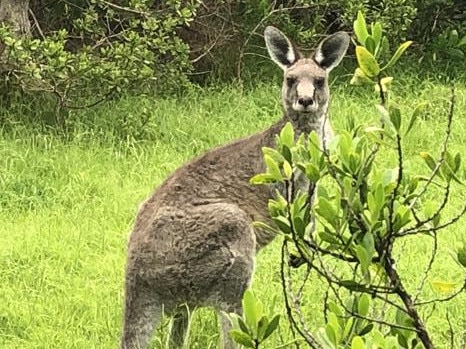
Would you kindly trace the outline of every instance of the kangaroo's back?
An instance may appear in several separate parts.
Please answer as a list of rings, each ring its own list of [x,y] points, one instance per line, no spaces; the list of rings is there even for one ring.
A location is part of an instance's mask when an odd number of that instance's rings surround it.
[[[226,145],[217,147],[194,159],[178,169],[161,184],[141,207],[134,228],[144,235],[144,227],[157,215],[158,208],[166,206],[199,206],[213,203],[226,202],[233,203],[241,207],[252,220],[268,221],[267,203],[271,196],[271,189],[264,186],[255,186],[249,183],[249,179],[257,173],[264,171],[264,165],[262,159],[261,147],[273,147],[275,136],[284,125],[286,120],[282,119],[268,129],[260,133],[234,141]],[[267,241],[260,241],[260,246],[264,245],[272,239],[268,237]]]
[[[276,28],[267,27],[265,34],[267,48],[271,57],[284,71],[282,94],[284,117],[265,131],[213,149],[181,167],[157,188],[153,194],[140,208],[128,245],[128,257],[126,266],[124,326],[120,349],[146,349],[153,328],[160,323],[162,314],[174,315],[169,344],[170,348],[181,348],[184,342],[189,320],[190,310],[200,306],[212,306],[225,312],[241,312],[242,294],[249,285],[253,271],[256,250],[270,242],[274,237],[260,230],[253,230],[252,221],[268,221],[267,203],[274,190],[264,186],[253,186],[248,182],[252,176],[263,171],[261,147],[273,147],[276,135],[288,120],[292,123],[297,135],[315,130],[324,138],[331,134],[327,119],[327,112],[329,100],[328,72],[342,60],[349,42],[348,34],[339,32],[322,41],[314,55],[305,59],[293,47],[288,38]],[[236,347],[229,338],[230,322],[223,318],[223,347],[229,349]]]

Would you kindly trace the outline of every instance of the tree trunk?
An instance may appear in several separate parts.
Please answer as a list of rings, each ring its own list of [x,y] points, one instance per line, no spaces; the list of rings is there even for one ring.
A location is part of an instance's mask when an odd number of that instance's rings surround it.
[[[0,25],[5,25],[9,27],[13,30],[13,34],[18,37],[23,36],[29,36],[30,34],[31,27],[28,16],[29,12],[29,0],[0,0]],[[9,70],[10,68],[6,58],[7,54],[4,43],[0,41],[0,103],[3,105],[9,105],[9,80],[5,77],[2,76],[4,72]],[[2,124],[1,119],[0,124]]]
[[[4,24],[10,26],[15,34],[15,35],[19,36],[26,35],[26,36],[30,34],[30,24],[28,16],[29,8],[29,0],[0,0],[0,24]]]

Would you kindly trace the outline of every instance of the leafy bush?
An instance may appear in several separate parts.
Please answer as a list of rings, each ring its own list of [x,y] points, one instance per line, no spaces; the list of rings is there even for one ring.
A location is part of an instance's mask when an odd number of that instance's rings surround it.
[[[8,87],[17,86],[27,92],[39,92],[56,96],[56,116],[60,118],[60,123],[64,124],[63,110],[93,105],[114,94],[143,91],[154,87],[158,93],[178,87],[187,81],[186,74],[191,68],[188,55],[190,49],[175,32],[178,28],[189,23],[195,15],[197,3],[191,1],[175,0],[166,1],[161,5],[153,5],[151,1],[143,0],[132,1],[125,7],[105,1],[94,0],[67,8],[67,4],[61,3],[68,22],[60,21],[57,28],[46,26],[46,33],[38,27],[39,37],[16,37],[7,26],[0,27],[0,42],[4,43],[5,49],[2,59],[7,69]]]
[[[442,148],[437,158],[426,151],[419,153],[427,168],[427,173],[417,173],[408,166],[403,139],[413,128],[422,111],[421,107],[415,108],[408,122],[404,122],[399,108],[390,101],[388,94],[392,78],[384,75],[387,69],[394,65],[412,42],[402,43],[384,66],[379,61],[388,51],[379,21],[368,26],[360,12],[353,26],[359,44],[356,48],[358,65],[352,83],[373,85],[380,94],[380,124],[365,126],[349,122],[348,127],[327,144],[322,145],[316,132],[296,137],[290,122],[278,134],[275,148],[263,148],[266,171],[251,178],[253,184],[280,184],[283,190],[276,190],[275,197],[268,204],[270,216],[276,224],[271,226],[262,222],[255,223],[260,227],[283,237],[281,263],[281,275],[287,314],[292,329],[310,348],[332,348],[434,349],[434,342],[425,323],[422,308],[451,300],[466,290],[466,245],[456,251],[455,261],[465,272],[464,278],[454,282],[438,281],[432,283],[433,288],[450,294],[442,298],[423,299],[420,295],[426,284],[434,262],[438,257],[438,235],[466,214],[465,203],[453,214],[445,215],[445,208],[458,185],[463,185],[462,155],[448,151],[455,102],[454,95],[451,100]],[[424,272],[417,285],[412,285],[398,268],[405,256],[396,249],[407,237],[422,238],[427,236],[432,239],[432,252],[423,268]],[[328,287],[323,300],[325,324],[318,332],[307,329],[306,314],[301,309],[302,292],[311,272],[315,273]],[[383,147],[394,154],[390,167],[382,167],[380,158]],[[301,175],[308,179],[308,184],[302,189],[297,180]],[[292,269],[307,265],[307,273],[296,273]],[[455,346],[453,333],[450,345]]]

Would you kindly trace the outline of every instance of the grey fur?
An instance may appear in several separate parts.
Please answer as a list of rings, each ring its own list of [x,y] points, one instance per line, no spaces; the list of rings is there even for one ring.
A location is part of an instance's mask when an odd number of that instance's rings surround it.
[[[271,223],[268,216],[267,203],[271,196],[270,187],[249,185],[249,178],[264,170],[261,147],[274,147],[275,136],[287,121],[291,121],[297,133],[307,133],[314,129],[320,134],[330,135],[331,130],[326,121],[329,96],[327,80],[329,68],[320,66],[311,58],[298,58],[286,67],[281,59],[277,63],[284,69],[285,75],[282,93],[285,114],[280,120],[265,131],[211,150],[181,167],[156,189],[152,196],[141,205],[129,240],[126,270],[124,324],[120,349],[146,349],[154,328],[159,325],[162,314],[174,315],[174,319],[169,344],[170,349],[183,347],[189,322],[189,311],[202,306],[212,306],[221,311],[241,313],[241,296],[251,282],[256,252],[273,240],[274,236],[262,230],[253,230],[251,223],[256,220]],[[292,58],[291,49],[295,57],[299,57],[288,39],[277,29],[268,26],[265,32],[266,43],[272,58],[277,62],[277,56]],[[316,55],[328,55],[334,58],[324,57],[325,61],[338,64],[346,50],[349,41],[333,40],[342,42],[342,46],[334,45],[336,50],[327,52],[317,51]],[[228,334],[230,327],[228,319],[223,319],[223,348],[236,348]],[[299,98],[306,98],[305,103],[299,103]],[[312,104],[304,105],[311,100]]]

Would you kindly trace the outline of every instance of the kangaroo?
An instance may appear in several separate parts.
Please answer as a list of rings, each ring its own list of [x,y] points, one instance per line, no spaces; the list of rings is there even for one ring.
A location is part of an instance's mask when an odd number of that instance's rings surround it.
[[[255,174],[266,171],[262,160],[261,147],[274,147],[275,136],[289,120],[292,124],[297,135],[315,130],[323,137],[331,137],[331,128],[326,120],[329,100],[328,74],[343,59],[349,44],[349,35],[343,32],[335,33],[322,41],[313,55],[306,58],[299,53],[284,34],[276,28],[270,26],[265,29],[265,41],[270,57],[284,72],[282,95],[284,114],[280,120],[264,131],[213,149],[179,168],[155,190],[152,196],[141,205],[128,243],[125,285],[125,302],[123,330],[120,349],[146,349],[153,330],[159,325],[163,314],[173,315],[172,327],[168,342],[170,348],[183,348],[188,329],[190,309],[205,306],[212,306],[222,313],[234,312],[241,313],[242,295],[251,282],[256,252],[273,240],[274,236],[266,231],[252,229],[252,221],[264,221],[272,224],[268,215],[267,203],[274,193],[269,186],[252,186],[248,181]],[[229,319],[222,315],[223,349],[237,348],[229,336],[230,324]]]

